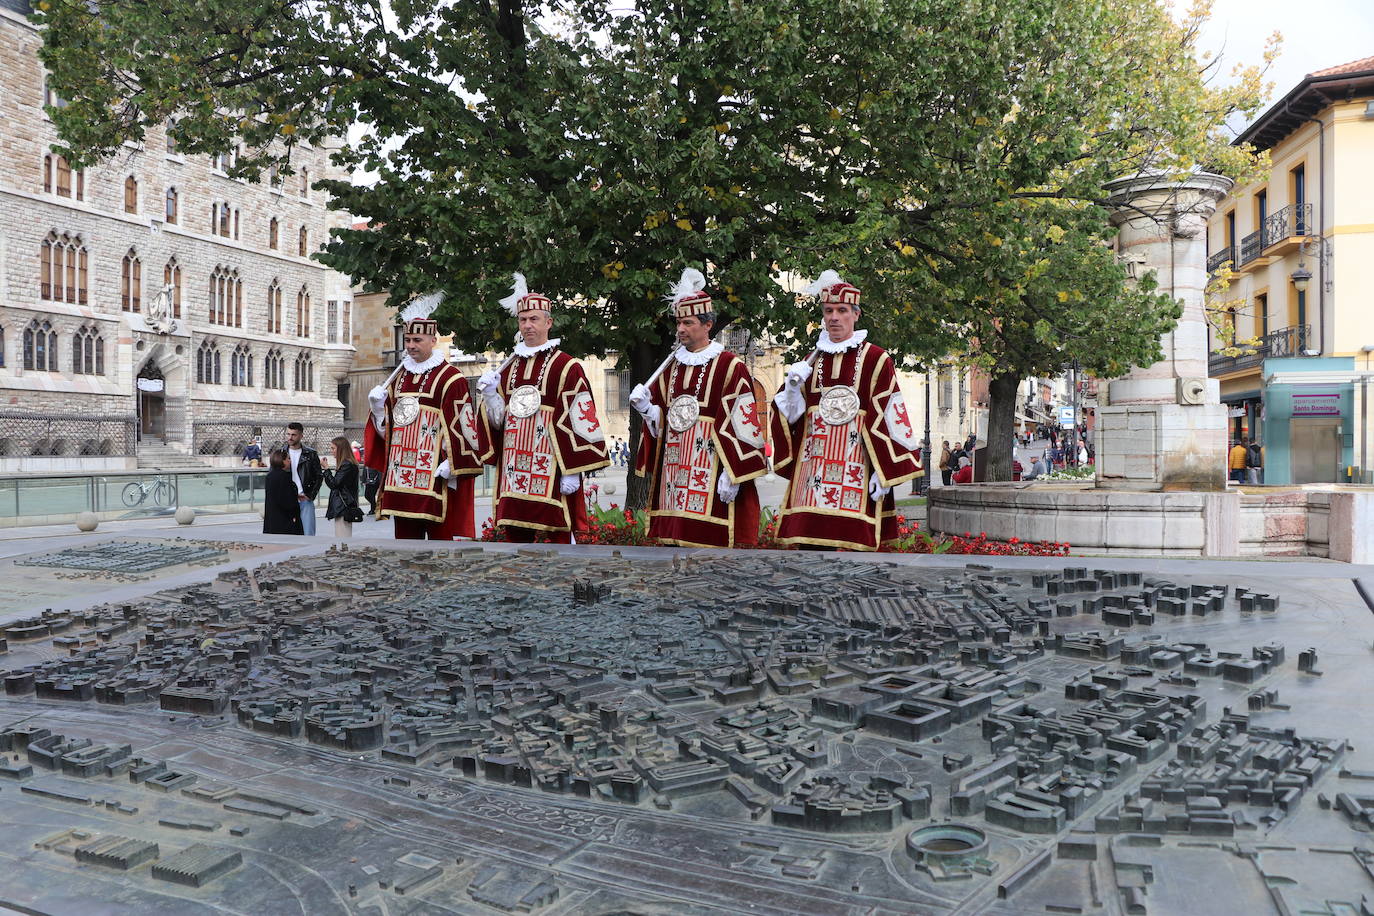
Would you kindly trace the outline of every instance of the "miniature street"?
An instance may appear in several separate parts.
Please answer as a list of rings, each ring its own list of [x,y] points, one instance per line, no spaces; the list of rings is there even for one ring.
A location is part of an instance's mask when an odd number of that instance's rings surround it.
[[[1374,569],[1333,563],[1021,558],[975,563],[953,557],[703,551],[404,543],[365,537],[390,526],[368,521],[352,542],[254,535],[251,523],[229,516],[184,528],[156,519],[0,541],[0,566],[14,593],[0,613],[0,799],[8,812],[0,849],[8,876],[0,904],[43,912],[87,911],[99,899],[113,912],[354,913],[913,913],[1191,913],[1204,892],[1210,913],[1355,913],[1374,891],[1368,833],[1374,813],[1374,712],[1358,699],[1368,678],[1374,618],[1355,585],[1374,586]]]

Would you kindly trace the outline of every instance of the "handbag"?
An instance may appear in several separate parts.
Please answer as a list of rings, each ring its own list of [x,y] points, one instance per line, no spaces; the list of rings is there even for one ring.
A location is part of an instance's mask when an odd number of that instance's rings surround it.
[[[363,521],[365,516],[357,500],[357,496],[346,491],[340,491],[341,500],[344,502],[344,510],[341,516],[345,522],[354,523],[358,523]]]

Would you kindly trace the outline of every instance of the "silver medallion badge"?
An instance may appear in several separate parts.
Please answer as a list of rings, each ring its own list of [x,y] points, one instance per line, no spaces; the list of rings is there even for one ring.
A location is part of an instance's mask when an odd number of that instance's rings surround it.
[[[540,408],[541,398],[538,388],[532,385],[523,385],[514,389],[510,396],[508,404],[509,413],[516,418],[521,419],[531,416]]]
[[[847,425],[857,415],[860,405],[860,400],[856,391],[851,387],[842,385],[828,388],[821,395],[818,408],[822,418],[826,424],[833,426]]]
[[[395,427],[404,427],[410,425],[419,417],[420,411],[419,398],[412,396],[403,396],[398,398],[394,406],[392,419]]]
[[[694,394],[683,394],[674,399],[669,407],[667,421],[669,428],[676,433],[681,433],[693,427],[697,422],[700,412],[700,403]]]

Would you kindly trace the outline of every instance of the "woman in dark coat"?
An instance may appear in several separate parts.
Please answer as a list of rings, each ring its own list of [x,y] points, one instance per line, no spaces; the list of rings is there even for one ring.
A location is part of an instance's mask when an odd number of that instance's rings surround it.
[[[336,470],[328,469],[324,470],[324,480],[331,490],[326,517],[335,521],[335,537],[342,538],[351,537],[352,523],[345,516],[346,511],[358,505],[359,473],[350,442],[341,436],[332,440]]]
[[[300,517],[300,503],[297,489],[290,475],[287,452],[283,449],[275,449],[269,455],[269,470],[265,478],[263,534],[286,534],[303,535],[303,528]]]

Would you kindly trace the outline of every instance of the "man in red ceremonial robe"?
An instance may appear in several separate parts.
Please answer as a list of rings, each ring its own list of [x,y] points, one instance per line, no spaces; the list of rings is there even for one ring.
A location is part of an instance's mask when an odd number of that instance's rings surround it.
[[[676,287],[672,298],[679,347],[649,386],[636,385],[629,401],[644,419],[635,471],[650,478],[649,536],[665,543],[699,547],[750,547],[758,544],[759,502],[754,480],[766,472],[762,423],[750,373],[742,360],[709,338],[716,319],[702,273],[689,267]]]
[[[860,290],[842,281],[834,271],[826,271],[806,292],[820,296],[824,323],[812,358],[789,367],[783,386],[775,396],[771,428],[775,469],[790,481],[779,515],[778,539],[781,543],[806,547],[876,550],[882,542],[896,538],[895,505],[891,489],[917,476],[919,441],[898,384],[895,364],[886,351],[866,341],[867,331],[854,329],[860,314]]]
[[[377,517],[395,519],[395,538],[443,540],[474,537],[474,478],[483,469],[477,453],[476,411],[464,376],[434,351],[437,338],[437,323],[429,317],[441,299],[436,295],[417,300],[403,310],[405,356],[388,381],[369,392],[371,414],[365,435],[367,467],[381,473]]]
[[[499,467],[494,519],[510,541],[531,543],[542,531],[558,542],[573,542],[577,532],[589,529],[582,474],[609,465],[604,432],[582,364],[559,349],[560,339],[549,337],[553,325],[550,298],[527,291],[525,278],[517,272],[513,293],[501,302],[517,319],[521,337],[513,356],[498,370],[484,373],[477,384],[482,397],[479,437],[481,460]]]

